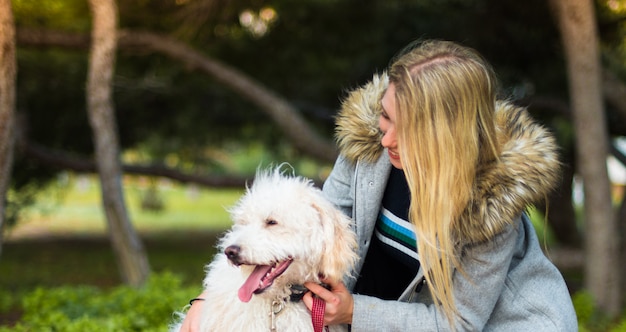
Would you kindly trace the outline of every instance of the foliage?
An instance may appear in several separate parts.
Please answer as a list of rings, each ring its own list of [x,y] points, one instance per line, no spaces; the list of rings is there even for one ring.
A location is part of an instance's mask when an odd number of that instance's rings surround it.
[[[87,31],[91,25],[91,17],[87,9],[88,2],[83,0],[44,1],[36,0],[12,0],[12,6],[15,13],[15,22],[17,26],[26,26],[34,28],[50,28],[67,30],[72,31]]]
[[[508,2],[489,0],[457,1],[350,0],[332,1],[310,0],[279,0],[264,2],[244,0],[228,2],[202,24],[194,25],[195,33],[179,34],[180,29],[193,25],[201,14],[191,10],[205,1],[128,0],[119,2],[120,27],[172,34],[197,48],[202,53],[234,66],[297,106],[305,117],[327,137],[332,136],[333,118],[343,92],[365,82],[374,73],[385,69],[390,59],[403,45],[417,38],[438,38],[458,40],[477,48],[493,62],[509,90],[520,91],[520,87],[531,86],[522,93],[563,91],[564,77],[557,48],[539,46],[556,44],[558,37],[551,23],[544,1]],[[178,154],[181,159],[212,170],[216,164],[206,150],[224,149],[233,142],[244,144],[259,142],[275,152],[277,159],[286,159],[292,151],[282,135],[263,113],[211,79],[162,56],[121,50],[117,61],[114,96],[123,149],[145,149],[156,161],[171,152]],[[26,115],[30,127],[29,134],[35,142],[46,142],[47,146],[88,155],[92,149],[84,108],[84,86],[87,51],[36,50],[20,48],[18,54],[18,108]],[[72,6],[78,0],[59,0],[57,6],[25,6],[36,1],[15,0],[16,16],[21,27],[41,27],[66,30],[63,22],[86,20],[85,6]],[[239,20],[239,14],[245,11],[256,12],[271,7],[278,16],[269,31],[260,37],[247,33]]]
[[[547,224],[547,220],[545,219],[545,215],[544,211],[541,211],[534,206],[530,206],[526,211],[537,233],[538,238],[541,243],[547,247],[551,245],[555,244],[555,238]]]
[[[438,38],[460,41],[478,49],[494,64],[508,95],[517,98],[532,96],[563,96],[566,92],[564,66],[557,33],[545,1],[531,0],[523,2],[491,0],[406,1],[402,0],[280,0],[266,1],[242,0],[223,2],[215,1],[119,0],[120,28],[146,30],[171,35],[194,46],[202,53],[234,66],[293,103],[322,134],[331,137],[333,127],[332,120],[344,91],[363,83],[375,72],[384,70],[390,58],[405,44],[418,38]],[[122,149],[143,149],[156,161],[171,153],[176,153],[183,161],[211,170],[218,166],[207,151],[225,149],[234,142],[242,145],[258,142],[275,151],[277,160],[293,156],[292,149],[268,118],[257,109],[211,79],[159,55],[127,50],[120,52],[116,66],[115,98]],[[18,51],[18,107],[29,123],[28,135],[36,142],[84,155],[91,154],[90,134],[84,111],[84,86],[87,51],[38,50],[20,47]],[[90,16],[85,1],[77,0],[48,1],[41,5],[35,0],[12,0],[17,24],[21,28],[41,28],[88,32]],[[618,49],[623,49],[623,12],[607,7],[620,1],[601,1],[599,18],[604,38],[604,49],[617,54],[615,58],[620,60]],[[270,8],[277,15],[263,35],[250,34],[242,24],[239,15],[244,12],[258,12]],[[625,68],[621,60],[611,66],[615,69]],[[41,174],[40,168],[33,169],[29,174]],[[554,117],[542,111],[541,118]],[[17,169],[23,169],[19,157]]]
[[[138,289],[127,286],[119,286],[106,291],[90,286],[68,286],[53,288],[38,288],[25,295],[22,303],[24,314],[20,322],[14,328],[0,327],[0,331],[157,331],[166,331],[168,326],[173,321],[173,312],[182,310],[189,299],[198,294],[199,288],[182,287],[181,279],[172,273],[164,273],[152,275],[144,286]]]
[[[576,293],[571,297],[577,314],[580,332],[606,331],[609,332],[622,332],[626,331],[626,312],[623,313],[622,316],[611,322],[596,306],[592,295],[587,291],[583,290]]]
[[[9,331],[159,331],[166,331],[168,326],[174,319],[174,312],[182,310],[187,301],[199,292],[198,287],[184,287],[177,275],[167,272],[152,275],[146,285],[138,289],[122,286],[104,290],[91,286],[69,286],[45,288],[40,287],[24,295],[21,305],[24,311],[22,318],[14,327],[0,326],[0,332]],[[618,320],[610,323],[595,306],[591,295],[585,291],[580,291],[572,297],[579,323],[579,331],[584,332],[602,331],[615,332],[626,331],[626,313]],[[0,312],[7,310],[5,305],[0,306]],[[0,299],[5,298],[0,289]]]

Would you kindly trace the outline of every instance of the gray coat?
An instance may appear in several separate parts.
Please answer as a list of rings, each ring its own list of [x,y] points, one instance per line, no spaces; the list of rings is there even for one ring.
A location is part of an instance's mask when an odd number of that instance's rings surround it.
[[[577,321],[567,287],[560,273],[542,252],[533,226],[523,212],[526,206],[544,197],[554,185],[558,176],[558,165],[555,142],[549,133],[533,121],[524,110],[502,102],[498,107],[497,118],[503,152],[497,165],[478,176],[474,197],[478,198],[460,219],[455,233],[462,249],[461,264],[466,274],[455,272],[453,278],[455,304],[459,313],[455,322],[457,331],[577,331]],[[377,129],[378,101],[386,85],[385,77],[381,75],[365,86],[352,92],[345,101],[337,121],[337,137],[341,154],[324,186],[325,196],[352,218],[359,241],[359,256],[364,259],[372,236],[391,165],[386,153],[382,153]],[[385,301],[372,297],[354,294],[354,307],[352,331],[447,331],[452,329],[444,314],[433,305],[427,286],[415,287],[421,282],[424,271],[420,272],[398,301]],[[357,277],[363,263],[362,259],[357,263],[353,275]],[[353,288],[357,278],[346,279],[348,288]]]

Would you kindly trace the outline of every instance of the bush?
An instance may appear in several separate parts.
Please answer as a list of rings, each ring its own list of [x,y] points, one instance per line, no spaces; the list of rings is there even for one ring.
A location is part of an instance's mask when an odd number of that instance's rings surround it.
[[[189,299],[195,297],[201,290],[197,287],[183,287],[179,276],[166,272],[153,274],[144,286],[138,289],[127,286],[119,286],[106,291],[92,286],[69,286],[50,288],[40,288],[25,294],[21,305],[24,313],[19,323],[15,327],[0,326],[0,332],[14,331],[19,332],[39,331],[43,332],[124,331],[160,332],[167,331],[174,318],[174,312],[183,310]],[[582,291],[575,294],[572,298],[578,319],[580,332],[606,331],[611,332],[626,332],[626,313],[619,320],[611,321],[598,310],[590,293]],[[0,307],[8,307],[0,302]]]
[[[592,295],[587,291],[580,291],[573,295],[572,299],[577,316],[579,325],[579,332],[605,331],[610,332],[626,332],[626,312],[622,314],[622,316],[616,320],[612,321],[598,309]]]
[[[134,288],[127,286],[119,286],[110,290],[106,291],[90,286],[68,286],[52,288],[39,288],[25,295],[22,304],[24,313],[20,322],[14,327],[0,327],[0,332],[11,331],[63,331],[68,332],[81,331],[167,331],[169,324],[174,320],[173,312],[182,310],[189,300],[201,291],[197,287],[181,287],[181,278],[171,273],[165,272],[151,276],[142,288]]]

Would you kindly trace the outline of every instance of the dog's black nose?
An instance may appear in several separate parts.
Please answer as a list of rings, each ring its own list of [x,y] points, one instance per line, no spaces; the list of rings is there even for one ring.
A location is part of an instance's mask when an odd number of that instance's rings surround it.
[[[235,245],[231,245],[226,248],[224,252],[228,259],[234,263],[239,265],[239,256],[241,248],[239,246]]]

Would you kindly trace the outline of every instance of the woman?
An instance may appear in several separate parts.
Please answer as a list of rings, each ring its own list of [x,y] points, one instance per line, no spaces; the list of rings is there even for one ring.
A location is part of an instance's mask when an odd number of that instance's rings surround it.
[[[559,169],[555,141],[547,131],[533,121],[525,110],[496,99],[497,85],[491,67],[473,50],[446,41],[427,41],[407,50],[392,63],[388,75],[375,76],[371,83],[352,92],[345,101],[337,120],[337,139],[341,154],[324,186],[324,195],[353,219],[359,241],[359,261],[351,278],[330,286],[330,290],[315,284],[305,284],[310,291],[302,300],[312,309],[313,294],[326,301],[324,324],[350,324],[352,331],[530,331],[577,331],[577,321],[566,285],[559,272],[542,253],[533,226],[523,211],[527,206],[545,197],[557,181]],[[188,312],[183,326],[191,326],[202,301],[197,301]]]
[[[357,266],[354,277],[344,284],[333,284],[330,291],[315,284],[306,285],[312,292],[326,301],[325,324],[351,324],[352,331],[464,331],[577,331],[577,322],[568,290],[560,273],[541,252],[533,226],[523,211],[527,206],[545,197],[557,181],[559,168],[555,140],[547,131],[533,121],[525,110],[496,99],[497,89],[496,79],[490,66],[474,50],[446,41],[427,41],[410,49],[397,58],[390,67],[388,82],[384,75],[349,95],[337,120],[337,137],[341,154],[324,186],[325,195],[354,219],[362,259]],[[303,300],[311,309],[312,299],[310,292]]]

